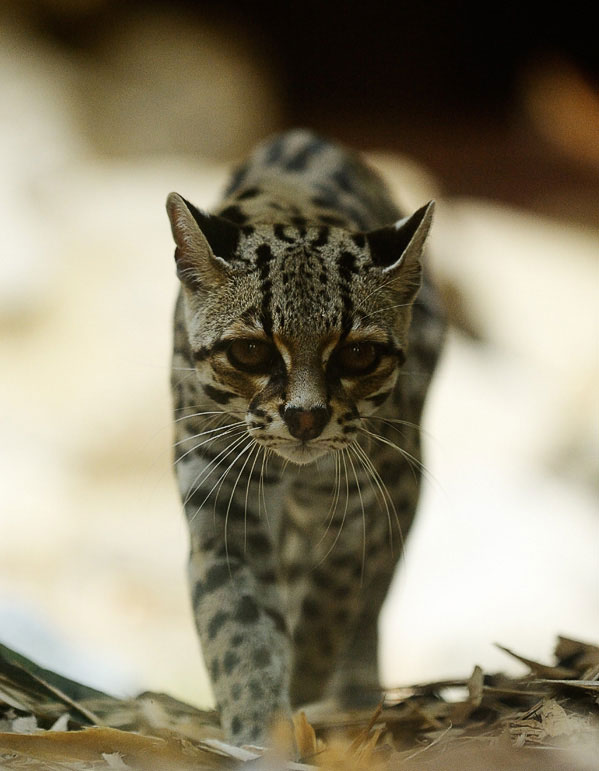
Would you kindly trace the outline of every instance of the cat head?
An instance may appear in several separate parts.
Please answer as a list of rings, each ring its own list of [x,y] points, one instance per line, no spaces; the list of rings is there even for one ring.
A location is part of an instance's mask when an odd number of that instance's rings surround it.
[[[187,334],[199,380],[206,396],[226,412],[245,419],[248,431],[256,442],[297,463],[307,463],[328,452],[343,449],[357,437],[359,422],[389,398],[406,357],[412,305],[421,283],[421,255],[432,221],[433,201],[394,225],[363,233],[305,223],[237,225],[224,217],[203,213],[174,192],[168,196],[167,207],[176,246],[175,259],[183,291]]]

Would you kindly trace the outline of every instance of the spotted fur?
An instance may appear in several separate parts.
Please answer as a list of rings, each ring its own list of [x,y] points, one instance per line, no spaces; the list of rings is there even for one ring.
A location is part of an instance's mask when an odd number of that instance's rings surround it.
[[[176,471],[191,535],[189,576],[196,623],[226,735],[235,743],[264,742],[276,717],[288,718],[296,706],[328,695],[347,705],[378,700],[377,619],[416,508],[421,476],[419,425],[425,395],[440,348],[443,328],[433,290],[422,274],[420,259],[432,217],[432,203],[403,219],[378,176],[357,156],[306,131],[292,131],[265,142],[233,176],[222,203],[212,215],[201,211],[177,194],[170,194],[167,205],[176,247],[175,258],[181,287],[176,309],[172,381],[176,435]]]

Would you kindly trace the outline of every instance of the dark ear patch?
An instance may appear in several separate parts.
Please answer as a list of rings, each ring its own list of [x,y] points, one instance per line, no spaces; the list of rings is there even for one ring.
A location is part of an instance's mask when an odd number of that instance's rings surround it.
[[[366,234],[366,238],[370,249],[370,258],[374,265],[381,268],[387,267],[394,262],[403,250],[398,245],[397,233],[391,225],[371,232]]]
[[[199,210],[192,204],[183,198],[185,204],[204,235],[212,250],[213,254],[227,261],[231,260],[235,254],[239,242],[240,230],[238,226],[227,220],[215,215],[209,215],[204,213]]]
[[[401,256],[405,252],[430,210],[430,204],[426,204],[410,217],[392,226],[383,227],[365,234],[370,250],[371,261],[378,267],[385,268],[392,266]]]
[[[431,226],[435,202],[431,201],[412,215],[399,221],[394,225],[381,228],[365,234],[370,250],[370,258],[373,264],[380,269],[388,287],[401,294],[406,302],[413,300],[420,286],[422,273],[421,258],[427,236]]]
[[[205,231],[209,234],[214,245],[224,257],[231,258],[234,254],[239,234],[235,225],[203,213],[176,193],[170,193],[167,199],[167,210],[176,247],[175,256],[178,278],[191,290],[205,289],[222,283],[227,280],[230,270],[225,259],[215,255],[215,249],[209,241]]]

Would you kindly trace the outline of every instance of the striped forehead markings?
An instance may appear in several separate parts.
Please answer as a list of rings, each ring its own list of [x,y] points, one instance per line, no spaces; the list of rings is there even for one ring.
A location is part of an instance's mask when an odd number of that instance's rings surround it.
[[[270,279],[270,264],[273,258],[272,250],[268,244],[261,244],[256,250],[256,266],[258,270],[259,278],[261,285],[262,302],[261,303],[261,319],[264,331],[268,337],[272,332],[272,317],[270,307],[272,296],[272,283]]]
[[[357,273],[356,260],[356,255],[348,251],[343,251],[340,256],[338,262],[340,285],[340,292],[343,309],[342,314],[341,325],[344,336],[348,334],[352,326],[351,316],[353,311],[353,303],[351,295],[351,288],[352,276]]]

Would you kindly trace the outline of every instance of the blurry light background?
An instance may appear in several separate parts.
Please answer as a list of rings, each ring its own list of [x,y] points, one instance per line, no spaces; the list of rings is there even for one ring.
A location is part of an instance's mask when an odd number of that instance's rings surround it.
[[[387,684],[466,674],[476,662],[490,669],[514,667],[491,644],[497,640],[531,657],[548,657],[556,633],[599,639],[599,516],[597,512],[599,343],[599,67],[592,23],[572,10],[555,21],[548,11],[502,3],[314,3],[79,0],[4,0],[0,12],[0,641],[67,675],[118,694],[157,689],[203,705],[211,700],[191,619],[185,581],[187,538],[170,468],[171,435],[168,388],[170,321],[176,286],[164,198],[174,188],[204,207],[216,202],[230,165],[260,138],[285,126],[307,125],[369,152],[401,200],[411,208],[435,196],[439,203],[430,261],[454,322],[426,419],[430,483],[383,621],[382,666]]]

